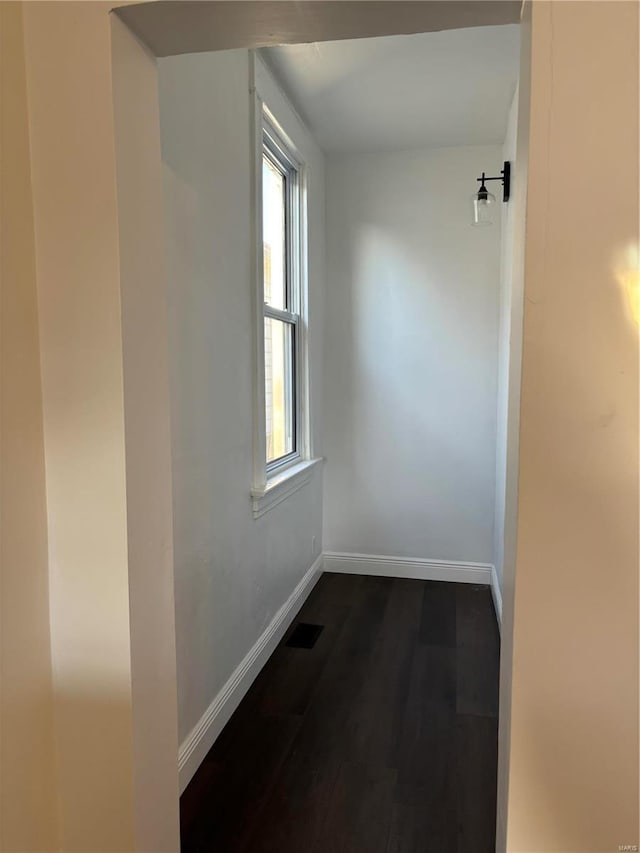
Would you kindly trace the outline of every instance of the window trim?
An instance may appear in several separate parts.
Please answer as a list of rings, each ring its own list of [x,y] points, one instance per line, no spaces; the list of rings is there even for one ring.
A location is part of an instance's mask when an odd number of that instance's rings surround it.
[[[272,476],[265,486],[251,489],[253,517],[258,518],[293,494],[309,482],[316,467],[322,463],[321,458],[299,460],[296,464]]]
[[[307,174],[303,158],[254,88],[253,93],[253,168],[252,181],[253,227],[254,331],[254,448],[252,495],[254,517],[261,515],[308,481],[316,462],[311,457],[308,393],[307,312],[308,307],[307,216],[306,204]],[[294,357],[296,361],[295,416],[296,451],[268,464],[266,457],[266,419],[265,396],[264,319],[269,316],[292,323],[294,331]],[[287,224],[287,265],[288,311],[265,305],[262,226],[262,161],[265,148],[289,167],[289,174],[295,174],[295,179],[287,181],[289,220]]]
[[[266,155],[271,162],[283,175],[285,183],[285,310],[268,305],[264,298],[264,277],[263,284],[263,318],[278,320],[291,326],[293,337],[292,356],[293,362],[292,375],[293,385],[291,392],[293,408],[291,415],[293,419],[292,430],[294,449],[289,453],[270,461],[265,458],[267,480],[303,459],[301,426],[302,420],[301,406],[300,345],[301,263],[299,231],[300,226],[302,197],[300,192],[301,166],[299,159],[283,140],[277,128],[263,106],[262,129],[262,149],[260,179],[262,175],[262,161]],[[264,256],[260,269],[264,276]],[[262,239],[258,249],[263,251]]]

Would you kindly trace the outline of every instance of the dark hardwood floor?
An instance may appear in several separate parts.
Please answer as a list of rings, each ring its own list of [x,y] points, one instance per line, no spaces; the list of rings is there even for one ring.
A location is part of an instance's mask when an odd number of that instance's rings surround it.
[[[495,836],[499,637],[489,588],[484,586],[331,574],[323,575],[282,641],[218,739],[181,798],[182,853],[455,853],[494,853]],[[286,640],[299,621],[325,625],[312,649],[287,647]]]

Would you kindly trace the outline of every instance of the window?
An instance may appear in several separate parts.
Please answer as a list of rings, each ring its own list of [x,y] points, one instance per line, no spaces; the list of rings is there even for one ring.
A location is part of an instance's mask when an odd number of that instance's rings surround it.
[[[300,152],[264,103],[259,93],[259,84],[254,92],[254,149],[253,188],[256,201],[254,212],[255,303],[254,461],[251,493],[254,518],[258,518],[307,484],[321,460],[311,458],[311,434],[308,421],[309,399],[307,338],[307,167]],[[284,103],[279,104],[292,126],[297,122]]]
[[[300,219],[300,166],[269,123],[264,120],[262,139],[262,281],[264,325],[264,401],[265,457],[267,476],[280,471],[302,456],[300,349],[301,332],[300,311],[301,306]]]
[[[300,249],[299,242],[300,212],[300,178],[298,165],[271,127],[266,123],[263,130],[262,171],[262,257],[264,334],[264,373],[265,383],[264,406],[267,474],[280,470],[301,457],[300,366]]]

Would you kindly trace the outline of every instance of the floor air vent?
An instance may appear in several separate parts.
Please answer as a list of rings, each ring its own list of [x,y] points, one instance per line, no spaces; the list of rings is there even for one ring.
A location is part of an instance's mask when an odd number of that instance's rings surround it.
[[[289,647],[311,649],[315,644],[324,627],[325,626],[306,623],[298,623],[285,645]]]

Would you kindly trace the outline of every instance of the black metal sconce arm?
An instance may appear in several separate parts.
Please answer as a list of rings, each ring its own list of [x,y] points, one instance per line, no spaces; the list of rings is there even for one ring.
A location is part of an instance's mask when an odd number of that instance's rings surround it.
[[[507,202],[510,198],[511,178],[511,165],[509,161],[504,161],[503,167],[500,176],[487,177],[483,171],[481,178],[477,178],[477,181],[482,183],[479,194],[484,190],[486,194],[485,183],[487,181],[499,180],[502,182],[503,190],[503,202]]]

